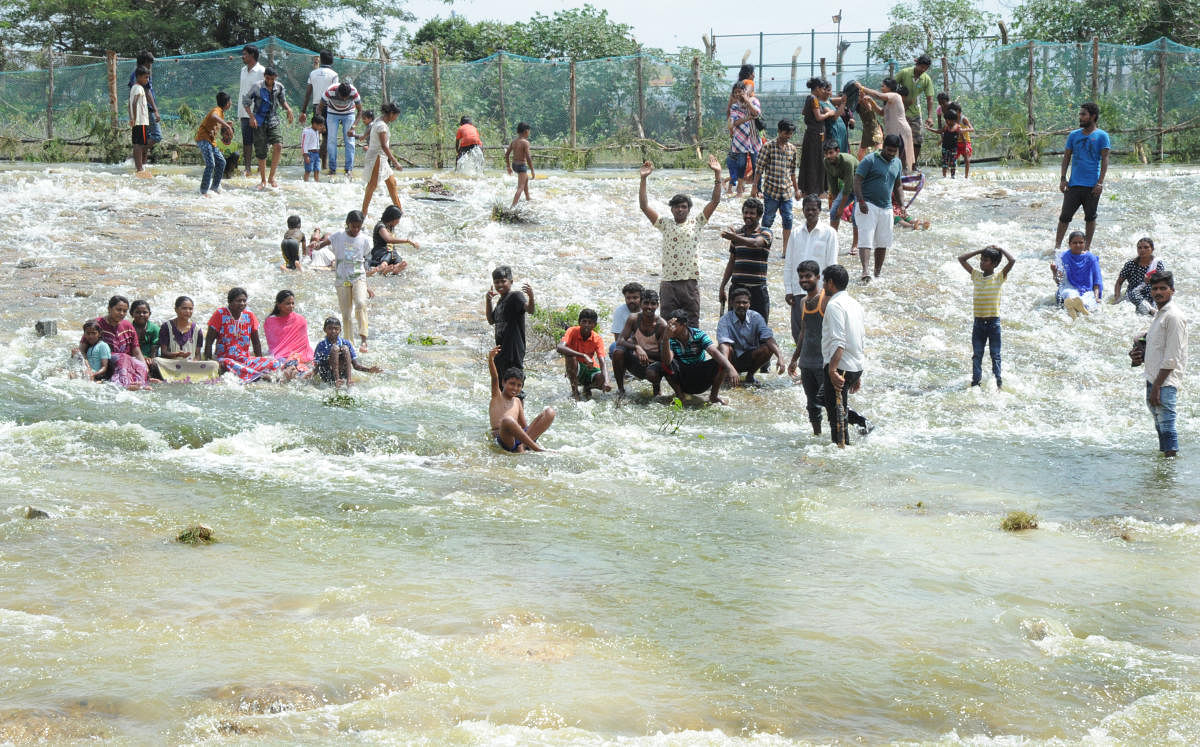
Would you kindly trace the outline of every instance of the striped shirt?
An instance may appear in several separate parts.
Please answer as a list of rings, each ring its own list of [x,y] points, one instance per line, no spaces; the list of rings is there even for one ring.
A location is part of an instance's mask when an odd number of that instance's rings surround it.
[[[778,200],[788,200],[793,192],[793,183],[798,165],[798,149],[789,142],[781,146],[776,139],[764,144],[760,152],[758,163],[758,170],[761,177],[761,191],[768,197]]]
[[[753,120],[749,120],[733,128],[731,138],[731,151],[735,153],[752,153],[757,152],[761,143]],[[729,110],[729,126],[749,113],[741,104],[734,104]],[[758,100],[752,97],[751,102],[755,107],[759,108]]]
[[[759,226],[748,231],[744,225],[735,232],[739,235],[749,237],[760,237],[765,239],[765,246],[761,247],[738,246],[731,243],[729,251],[733,264],[731,279],[732,287],[743,286],[757,286],[765,284],[766,280],[772,235],[770,231]]]
[[[971,273],[974,287],[973,315],[977,318],[998,318],[1000,314],[1001,287],[1006,278],[1002,271],[994,271],[989,275],[984,275],[980,269],[973,269]]]
[[[354,86],[350,85],[350,95],[342,99],[338,94],[339,84],[335,84],[325,90],[322,98],[328,114],[341,115],[350,114],[356,110],[356,106],[361,104],[361,98]]]
[[[703,362],[707,359],[706,349],[713,344],[712,339],[702,330],[695,328],[688,328],[688,340],[682,342],[672,336],[669,340],[669,345],[673,355],[681,365],[688,366]]]

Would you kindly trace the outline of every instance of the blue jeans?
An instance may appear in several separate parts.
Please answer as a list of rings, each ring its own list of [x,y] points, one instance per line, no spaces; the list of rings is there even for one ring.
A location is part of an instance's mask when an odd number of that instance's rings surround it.
[[[150,111],[148,135],[147,139],[149,144],[156,144],[162,141],[163,138],[160,124],[155,111]]]
[[[205,164],[200,189],[200,194],[205,194],[211,189],[218,192],[226,165],[226,161],[223,154],[217,147],[207,140],[198,140],[197,145]]]
[[[1154,418],[1156,431],[1158,436],[1160,452],[1178,452],[1178,435],[1176,429],[1176,415],[1177,389],[1173,386],[1161,386],[1160,391],[1160,404],[1156,406],[1150,403],[1150,396],[1153,386],[1152,382],[1146,381],[1146,398],[1147,404]]]
[[[355,113],[351,112],[347,114],[341,114],[327,113],[326,118],[326,125],[328,137],[327,152],[327,164],[330,172],[337,171],[337,137],[339,124],[342,129],[346,174],[353,168],[354,160],[354,140],[348,135],[355,120]]]
[[[744,178],[748,154],[745,152],[738,152],[730,151],[727,155],[725,163],[726,167],[729,172],[732,186],[736,186],[738,182]]]
[[[1001,324],[998,317],[983,318],[975,317],[972,335],[972,386],[980,384],[982,376],[982,361],[985,345],[989,347],[993,374],[998,387],[1001,383]]]
[[[762,227],[768,229],[772,226],[777,210],[780,216],[783,229],[790,231],[793,224],[793,201],[790,196],[783,200],[773,198],[764,194],[764,214],[762,220]]]

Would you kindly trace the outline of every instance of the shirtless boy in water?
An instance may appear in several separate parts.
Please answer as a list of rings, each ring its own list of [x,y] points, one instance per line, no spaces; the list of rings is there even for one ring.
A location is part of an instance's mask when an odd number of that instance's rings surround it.
[[[523,121],[517,125],[517,137],[510,144],[506,150],[504,155],[507,173],[511,174],[516,173],[518,177],[518,186],[510,207],[516,207],[523,193],[527,201],[531,199],[528,186],[530,180],[535,177],[531,156],[529,136],[531,127]]]
[[[489,416],[492,435],[503,450],[514,453],[521,453],[527,450],[545,451],[536,441],[551,426],[556,414],[554,408],[546,407],[531,423],[527,424],[522,400],[519,396],[523,388],[523,374],[520,369],[510,368],[505,371],[502,379],[496,368],[495,359],[501,349],[498,345],[489,352],[489,368],[491,384],[491,399],[489,407]]]

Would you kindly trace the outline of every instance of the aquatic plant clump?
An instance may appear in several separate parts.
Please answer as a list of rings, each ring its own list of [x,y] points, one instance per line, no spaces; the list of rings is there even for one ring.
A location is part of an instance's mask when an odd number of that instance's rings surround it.
[[[1038,528],[1038,520],[1036,515],[1028,512],[1016,510],[1009,513],[1002,522],[1001,527],[1004,531],[1014,532],[1034,529]]]

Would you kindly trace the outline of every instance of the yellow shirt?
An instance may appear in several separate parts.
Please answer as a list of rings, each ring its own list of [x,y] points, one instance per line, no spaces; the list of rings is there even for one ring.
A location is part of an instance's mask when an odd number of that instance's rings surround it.
[[[1000,309],[1001,287],[1006,278],[1002,271],[996,269],[991,275],[984,275],[980,269],[973,269],[971,273],[974,289],[973,314],[977,318],[1000,317]]]

